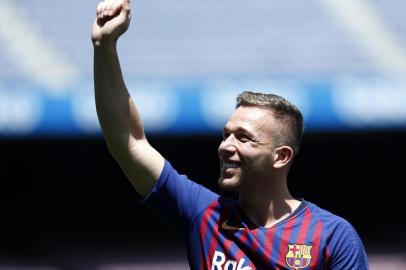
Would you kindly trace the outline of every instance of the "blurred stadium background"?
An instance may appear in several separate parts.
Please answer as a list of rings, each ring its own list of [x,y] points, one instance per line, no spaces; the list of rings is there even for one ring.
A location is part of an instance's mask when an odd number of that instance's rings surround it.
[[[402,0],[318,0],[300,1],[264,0],[252,1],[140,0],[134,1],[132,26],[119,43],[119,52],[126,81],[133,97],[142,101],[138,103],[151,143],[183,173],[217,191],[217,148],[222,127],[233,108],[235,96],[243,90],[265,91],[283,95],[299,106],[305,115],[306,131],[302,151],[293,167],[289,180],[292,192],[348,219],[357,229],[366,246],[372,269],[406,269],[406,225],[403,220],[406,138],[406,2]],[[93,97],[92,74],[92,49],[90,31],[98,1],[0,0],[0,208],[1,212],[0,237],[0,269],[187,269],[185,252],[180,238],[138,203],[135,193],[106,149],[97,121]]]

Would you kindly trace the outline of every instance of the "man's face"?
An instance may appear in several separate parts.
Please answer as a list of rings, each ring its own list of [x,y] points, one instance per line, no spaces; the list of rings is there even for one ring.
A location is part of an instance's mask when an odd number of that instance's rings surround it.
[[[279,129],[279,124],[274,118],[271,111],[263,108],[247,106],[243,106],[236,109],[225,126],[223,134],[223,140],[218,149],[220,162],[220,173],[219,184],[222,189],[238,193],[243,189],[259,184],[260,179],[270,175],[272,173],[273,155],[274,148],[276,143],[275,139]]]

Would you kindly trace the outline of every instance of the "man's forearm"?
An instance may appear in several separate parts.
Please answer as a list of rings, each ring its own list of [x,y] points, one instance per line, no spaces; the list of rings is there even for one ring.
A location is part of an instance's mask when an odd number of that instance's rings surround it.
[[[139,115],[125,85],[122,74],[115,44],[106,46],[94,46],[94,79],[96,106],[97,112],[102,130],[110,150],[113,154],[128,150],[131,143],[145,138],[142,123]]]

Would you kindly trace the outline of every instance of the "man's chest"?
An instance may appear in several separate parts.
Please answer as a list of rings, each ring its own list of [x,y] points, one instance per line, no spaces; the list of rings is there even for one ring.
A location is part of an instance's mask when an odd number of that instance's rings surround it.
[[[198,236],[194,241],[199,241],[194,246],[198,247],[201,261],[199,269],[209,269],[216,270],[225,269],[229,270],[270,269],[313,269],[323,263],[323,255],[325,252],[325,247],[322,240],[323,227],[321,223],[306,217],[306,212],[304,215],[289,219],[282,223],[270,228],[253,228],[242,218],[234,213],[213,209],[201,216],[196,229]]]

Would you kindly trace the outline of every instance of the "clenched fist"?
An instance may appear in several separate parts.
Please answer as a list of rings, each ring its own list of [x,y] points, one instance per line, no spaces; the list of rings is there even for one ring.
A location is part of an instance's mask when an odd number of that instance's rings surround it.
[[[127,30],[130,22],[131,17],[131,13],[130,0],[106,0],[99,3],[97,7],[97,15],[95,20],[93,24],[91,36],[94,45],[97,46],[113,42],[116,42],[119,37]]]

